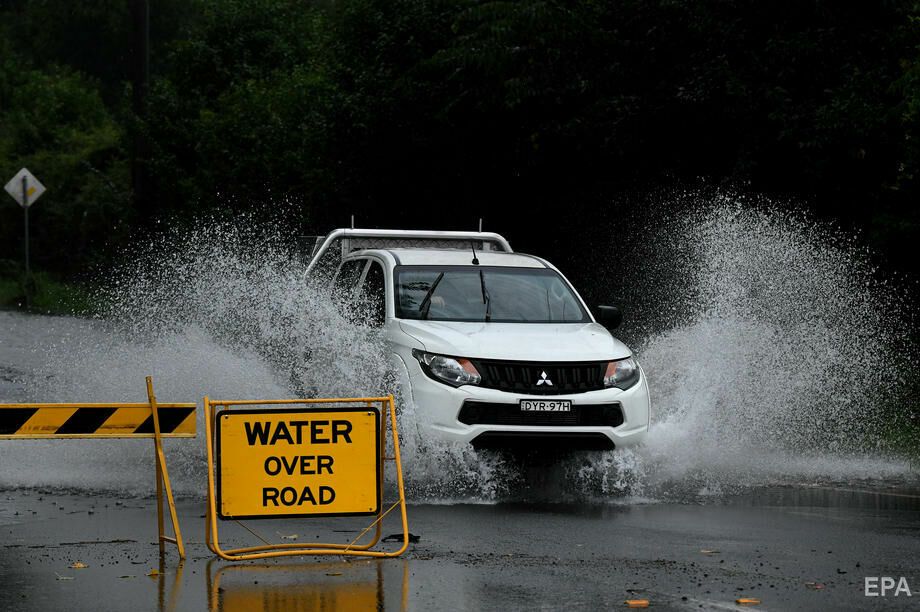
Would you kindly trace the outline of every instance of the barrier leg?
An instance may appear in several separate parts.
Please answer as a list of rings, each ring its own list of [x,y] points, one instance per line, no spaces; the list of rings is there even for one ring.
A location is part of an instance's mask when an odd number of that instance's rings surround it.
[[[171,487],[165,460],[165,455],[163,451],[157,404],[152,384],[152,377],[148,376],[146,380],[148,397],[150,403],[154,428],[154,438],[156,458],[157,487],[158,525],[159,532],[158,536],[160,551],[164,552],[165,542],[171,542],[177,545],[180,559],[185,559],[185,551]],[[164,534],[163,500],[162,491],[165,490],[175,537],[171,538]]]
[[[214,485],[213,445],[211,424],[212,420],[212,409],[209,398],[205,396],[203,400],[203,405],[206,433],[207,478],[208,488],[206,504],[205,535],[207,548],[216,555],[220,554],[218,546],[219,538],[216,518],[214,512],[215,508]]]
[[[398,556],[407,550],[409,543],[409,530],[406,505],[405,490],[400,447],[394,395],[390,394],[388,397],[388,406],[389,410],[394,454],[394,460],[396,464],[397,482],[401,520],[404,538],[403,546],[391,556]]]
[[[212,545],[211,529],[210,522],[211,524],[210,509],[210,500],[206,498],[205,521],[205,542],[208,549],[214,552]]]
[[[157,516],[158,532],[158,541],[159,551],[162,556],[165,552],[165,542],[163,506],[162,475],[162,471],[159,459],[159,441],[156,437],[154,440],[154,454],[155,464]]]

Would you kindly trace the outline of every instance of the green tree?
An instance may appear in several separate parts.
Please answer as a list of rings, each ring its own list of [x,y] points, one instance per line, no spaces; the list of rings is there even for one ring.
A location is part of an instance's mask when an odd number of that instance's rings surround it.
[[[156,181],[156,198],[165,213],[219,205],[244,208],[283,198],[307,203],[330,191],[329,162],[325,151],[330,141],[328,126],[337,95],[315,59],[321,36],[318,15],[301,3],[289,0],[231,1],[218,3],[204,2],[194,4],[192,10],[198,14],[194,35],[169,46],[163,72],[155,78],[150,97],[150,113],[144,126],[152,144],[151,172]]]
[[[0,176],[9,177],[25,165],[46,185],[48,192],[31,208],[33,261],[39,266],[77,274],[95,257],[101,255],[106,244],[124,239],[131,225],[129,176],[123,149],[123,131],[103,103],[96,83],[67,68],[51,67],[41,70],[29,68],[27,63],[8,54],[0,65]],[[21,210],[10,200],[0,207],[1,258],[19,259],[21,252]]]

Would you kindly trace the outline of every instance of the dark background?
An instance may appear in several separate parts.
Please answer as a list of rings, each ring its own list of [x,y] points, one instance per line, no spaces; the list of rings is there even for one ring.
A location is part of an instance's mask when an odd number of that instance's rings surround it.
[[[573,243],[609,227],[648,223],[686,192],[764,195],[780,206],[797,206],[860,233],[885,272],[920,270],[914,246],[920,236],[918,169],[920,162],[920,5],[916,2],[608,1],[339,0],[149,0],[149,86],[144,87],[137,0],[4,0],[0,5],[0,176],[4,181],[26,165],[49,189],[32,211],[34,265],[68,279],[89,279],[141,235],[215,213],[226,215],[271,209],[297,234],[322,234],[357,217],[359,226],[474,229],[478,219],[509,237],[517,249],[537,251],[567,268]],[[21,210],[10,200],[0,207],[0,259],[14,270],[21,253]]]

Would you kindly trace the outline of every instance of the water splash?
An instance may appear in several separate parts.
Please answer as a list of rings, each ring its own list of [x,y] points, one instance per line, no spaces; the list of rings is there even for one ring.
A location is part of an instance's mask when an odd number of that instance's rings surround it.
[[[463,445],[433,447],[419,439],[414,410],[388,367],[383,337],[369,327],[343,317],[326,296],[304,280],[304,263],[282,233],[243,217],[232,222],[211,222],[190,233],[168,233],[139,250],[143,255],[127,260],[116,272],[100,300],[104,308],[98,320],[15,317],[15,326],[28,335],[43,326],[20,398],[40,398],[44,401],[144,401],[144,375],[153,375],[159,401],[199,401],[206,394],[216,399],[377,396],[391,392],[397,395],[408,492],[424,499],[454,498],[493,499],[500,489],[494,473],[503,460],[494,456],[480,457]],[[113,489],[149,493],[148,444],[135,441],[75,442],[49,441],[0,446],[0,484]],[[175,486],[180,493],[201,494],[206,473],[203,434],[196,443],[167,440]],[[198,432],[204,432],[203,413],[199,409]]]
[[[303,281],[304,264],[283,233],[250,219],[202,224],[196,232],[167,234],[142,249],[118,270],[103,298],[105,310],[99,321],[2,315],[11,333],[25,334],[35,345],[21,368],[21,397],[54,401],[143,399],[143,375],[154,374],[160,401],[187,401],[204,396],[238,398],[398,394],[407,484],[411,499],[427,501],[529,499],[700,499],[764,483],[904,476],[908,467],[898,460],[879,458],[882,419],[899,399],[901,373],[912,364],[912,350],[901,342],[905,310],[895,293],[875,281],[867,258],[853,240],[801,214],[749,206],[724,196],[697,203],[658,223],[632,251],[634,293],[623,293],[636,317],[633,336],[651,385],[655,421],[647,445],[634,451],[569,456],[541,470],[536,480],[521,463],[494,453],[477,453],[468,447],[435,445],[419,436],[411,403],[388,370],[383,339],[366,327],[343,318],[324,295]],[[79,443],[55,442],[0,444],[0,484],[124,489],[145,494],[150,492],[149,445],[130,441]],[[204,444],[170,440],[171,467],[179,492],[201,493],[204,476]]]
[[[681,499],[723,495],[751,486],[776,483],[871,480],[904,477],[910,467],[889,455],[884,434],[886,421],[905,407],[905,376],[916,367],[916,351],[908,339],[909,303],[894,289],[876,279],[868,255],[856,239],[799,211],[783,210],[768,202],[742,203],[725,195],[710,201],[695,200],[677,216],[663,219],[647,241],[631,253],[641,291],[652,286],[648,293],[632,293],[633,308],[645,309],[648,326],[636,350],[650,380],[654,415],[648,442],[640,449],[614,460],[573,461],[568,468],[582,492],[614,490],[619,493]],[[660,312],[666,312],[671,324],[662,325]]]

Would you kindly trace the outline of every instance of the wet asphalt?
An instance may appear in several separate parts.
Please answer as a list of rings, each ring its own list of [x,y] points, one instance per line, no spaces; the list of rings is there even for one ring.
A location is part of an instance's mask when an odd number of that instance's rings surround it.
[[[841,610],[920,609],[920,491],[902,487],[878,489],[806,485],[758,489],[709,504],[646,503],[593,505],[515,504],[409,505],[410,531],[420,537],[400,559],[379,560],[303,557],[241,563],[217,561],[204,545],[204,503],[200,500],[179,500],[180,519],[188,550],[188,560],[180,564],[173,548],[161,559],[156,543],[155,500],[16,490],[0,491],[0,610],[275,610],[572,610],[627,609],[625,600],[648,599],[650,610],[751,609],[735,604],[739,598],[758,598],[760,610]],[[370,521],[360,518],[246,522],[256,535],[234,522],[221,522],[221,540],[226,547],[258,544],[258,537],[273,542],[348,542]],[[903,577],[912,595],[865,596],[865,577]],[[398,523],[388,521],[384,534],[398,531]]]

